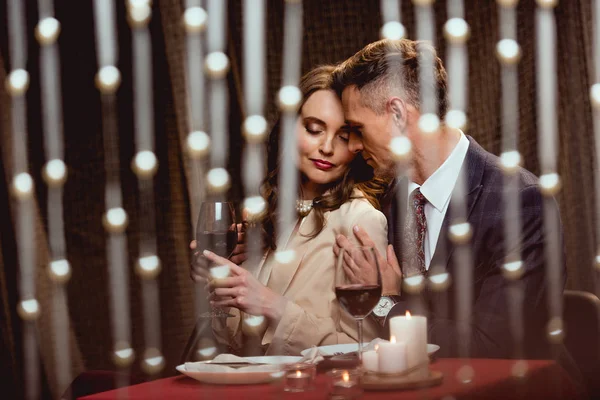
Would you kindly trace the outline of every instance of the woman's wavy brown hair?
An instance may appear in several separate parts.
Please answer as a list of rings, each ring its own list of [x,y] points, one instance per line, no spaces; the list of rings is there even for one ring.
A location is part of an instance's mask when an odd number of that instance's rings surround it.
[[[389,182],[382,179],[374,177],[372,168],[365,163],[363,158],[359,153],[351,163],[347,172],[338,180],[330,184],[327,191],[324,195],[314,199],[313,210],[317,221],[315,229],[307,237],[314,238],[321,232],[325,224],[324,212],[338,209],[341,205],[354,198],[352,194],[354,188],[361,190],[365,197],[374,207],[379,208],[379,199],[384,194]],[[278,121],[270,134],[268,142],[268,173],[261,187],[262,195],[267,201],[267,211],[262,221],[265,247],[269,249],[276,249],[276,231],[279,169],[280,156],[279,152],[280,132],[280,125]],[[336,66],[324,65],[314,69],[303,76],[299,86],[303,96],[299,111],[312,94],[320,90],[333,90],[333,72]]]

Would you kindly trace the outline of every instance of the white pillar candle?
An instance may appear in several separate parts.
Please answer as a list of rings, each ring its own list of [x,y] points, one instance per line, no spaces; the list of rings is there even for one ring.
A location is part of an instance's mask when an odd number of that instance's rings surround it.
[[[362,364],[364,369],[370,371],[377,372],[379,367],[378,366],[379,360],[377,351],[373,350],[369,351],[366,351],[362,353]]]
[[[378,356],[378,372],[391,374],[395,373],[399,373],[407,369],[407,345],[403,342],[396,342],[395,336],[391,336],[390,342],[383,342],[379,343]]]
[[[390,321],[390,331],[391,337],[394,337],[406,344],[406,356],[407,368],[412,368],[423,363],[423,367],[408,376],[417,378],[427,376],[428,372],[427,335],[427,319],[423,316],[412,316],[407,312],[406,316],[401,316],[393,317]],[[380,343],[379,357],[380,355],[380,368],[381,366],[381,357],[386,351]]]

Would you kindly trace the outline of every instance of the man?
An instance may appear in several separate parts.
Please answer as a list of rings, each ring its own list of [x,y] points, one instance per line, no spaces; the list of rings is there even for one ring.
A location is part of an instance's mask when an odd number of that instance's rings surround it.
[[[462,168],[466,168],[467,180],[466,200],[467,218],[472,230],[470,243],[473,259],[473,299],[470,326],[470,357],[511,358],[514,354],[507,299],[510,283],[501,273],[507,251],[523,260],[523,274],[519,282],[523,290],[523,320],[525,324],[525,347],[527,357],[548,357],[545,328],[547,321],[545,290],[544,246],[542,199],[535,176],[522,168],[517,172],[520,190],[522,233],[520,248],[508,248],[504,239],[503,176],[498,157],[487,152],[462,131],[442,125],[436,133],[422,133],[418,124],[421,113],[419,74],[419,54],[427,51],[435,62],[435,86],[431,92],[436,94],[440,115],[444,116],[448,110],[446,72],[433,47],[425,43],[408,40],[382,40],[366,46],[338,68],[334,78],[343,102],[345,116],[351,132],[349,146],[365,158],[379,176],[395,178],[396,164],[388,146],[392,137],[405,136],[412,144],[412,160],[408,169],[410,201],[404,242],[416,246],[412,254],[396,252],[396,257],[381,258],[384,296],[375,311],[383,325],[392,315],[403,314],[413,304],[425,305],[428,313],[428,340],[441,346],[440,356],[458,356],[457,342],[463,340],[454,304],[456,287],[452,282],[446,291],[434,291],[428,286],[418,295],[400,294],[401,277],[422,274],[426,279],[434,266],[442,265],[452,278],[463,265],[455,265],[451,256],[455,246],[447,237],[451,196]],[[388,218],[390,243],[401,243],[394,233],[399,231],[394,214],[395,188],[392,184],[384,209]],[[369,245],[371,239],[357,225],[353,232],[363,245]],[[342,235],[337,238],[336,253],[353,245]],[[346,265],[353,273],[359,283],[361,272],[355,266]]]

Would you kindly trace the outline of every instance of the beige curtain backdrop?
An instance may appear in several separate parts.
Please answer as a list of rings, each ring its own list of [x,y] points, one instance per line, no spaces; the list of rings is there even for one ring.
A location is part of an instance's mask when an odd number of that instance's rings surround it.
[[[104,234],[101,222],[104,206],[104,158],[99,96],[93,82],[96,66],[93,32],[92,3],[56,0],[56,15],[63,25],[60,40],[65,121],[65,154],[70,176],[65,187],[65,228],[69,260],[74,270],[68,289],[74,374],[84,370],[113,369],[110,352],[112,347],[108,302],[109,295]],[[158,0],[153,3],[153,18],[150,25],[153,41],[157,155],[161,166],[155,180],[158,251],[163,263],[160,283],[162,339],[167,365],[162,376],[172,375],[194,321],[192,285],[188,275],[191,212],[188,192],[191,176],[181,147],[188,130],[184,59],[185,37],[181,24],[182,0]],[[564,0],[556,10],[558,32],[560,168],[564,188],[558,197],[565,231],[569,289],[594,290],[593,260],[595,255],[594,168],[593,132],[588,94],[593,72],[591,52],[591,0]],[[13,209],[6,185],[11,180],[10,129],[10,98],[0,88],[1,145],[0,214],[0,391],[23,389],[21,327],[16,311],[17,254],[14,244]],[[499,153],[501,128],[499,66],[493,54],[498,37],[498,18],[495,1],[465,0],[466,18],[472,29],[469,44],[469,133],[492,153]],[[319,64],[339,62],[377,38],[381,23],[378,0],[305,0],[302,72]],[[53,340],[49,324],[50,284],[44,272],[48,258],[46,231],[46,192],[40,173],[44,161],[39,88],[39,47],[32,39],[37,16],[33,1],[27,11],[29,46],[28,69],[32,78],[28,99],[30,169],[36,182],[37,206],[38,291],[43,313],[38,323],[45,392],[57,394],[62,390],[53,383]],[[137,182],[128,165],[134,153],[132,111],[131,34],[126,22],[125,2],[117,1],[117,10],[120,51],[119,62],[124,82],[118,93],[121,175],[125,207],[129,215],[128,240],[133,345],[138,357],[131,372],[140,373],[139,362],[144,349],[140,280],[133,272],[138,240]],[[518,7],[518,38],[524,54],[520,65],[520,148],[527,168],[539,174],[537,151],[534,0],[522,0]],[[232,62],[230,77],[230,169],[235,182],[231,195],[236,201],[242,198],[239,167],[243,143],[239,129],[242,119],[242,0],[229,0],[229,51]],[[280,84],[284,1],[267,0],[268,92],[268,120],[275,120],[274,96]],[[437,36],[442,58],[446,52],[441,31],[446,18],[446,1],[435,2]],[[410,1],[403,1],[402,18],[411,38],[415,37],[414,9]],[[4,27],[0,34],[0,81],[4,79],[8,65],[7,39]],[[0,26],[5,26],[5,3],[0,1]]]

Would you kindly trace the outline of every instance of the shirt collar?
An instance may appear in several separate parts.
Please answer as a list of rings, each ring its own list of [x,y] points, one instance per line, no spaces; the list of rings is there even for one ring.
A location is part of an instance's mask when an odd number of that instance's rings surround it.
[[[420,186],[421,192],[430,204],[440,212],[442,212],[448,204],[468,150],[469,145],[469,141],[462,131],[459,141],[443,164]],[[419,185],[411,181],[409,184],[409,196]]]

